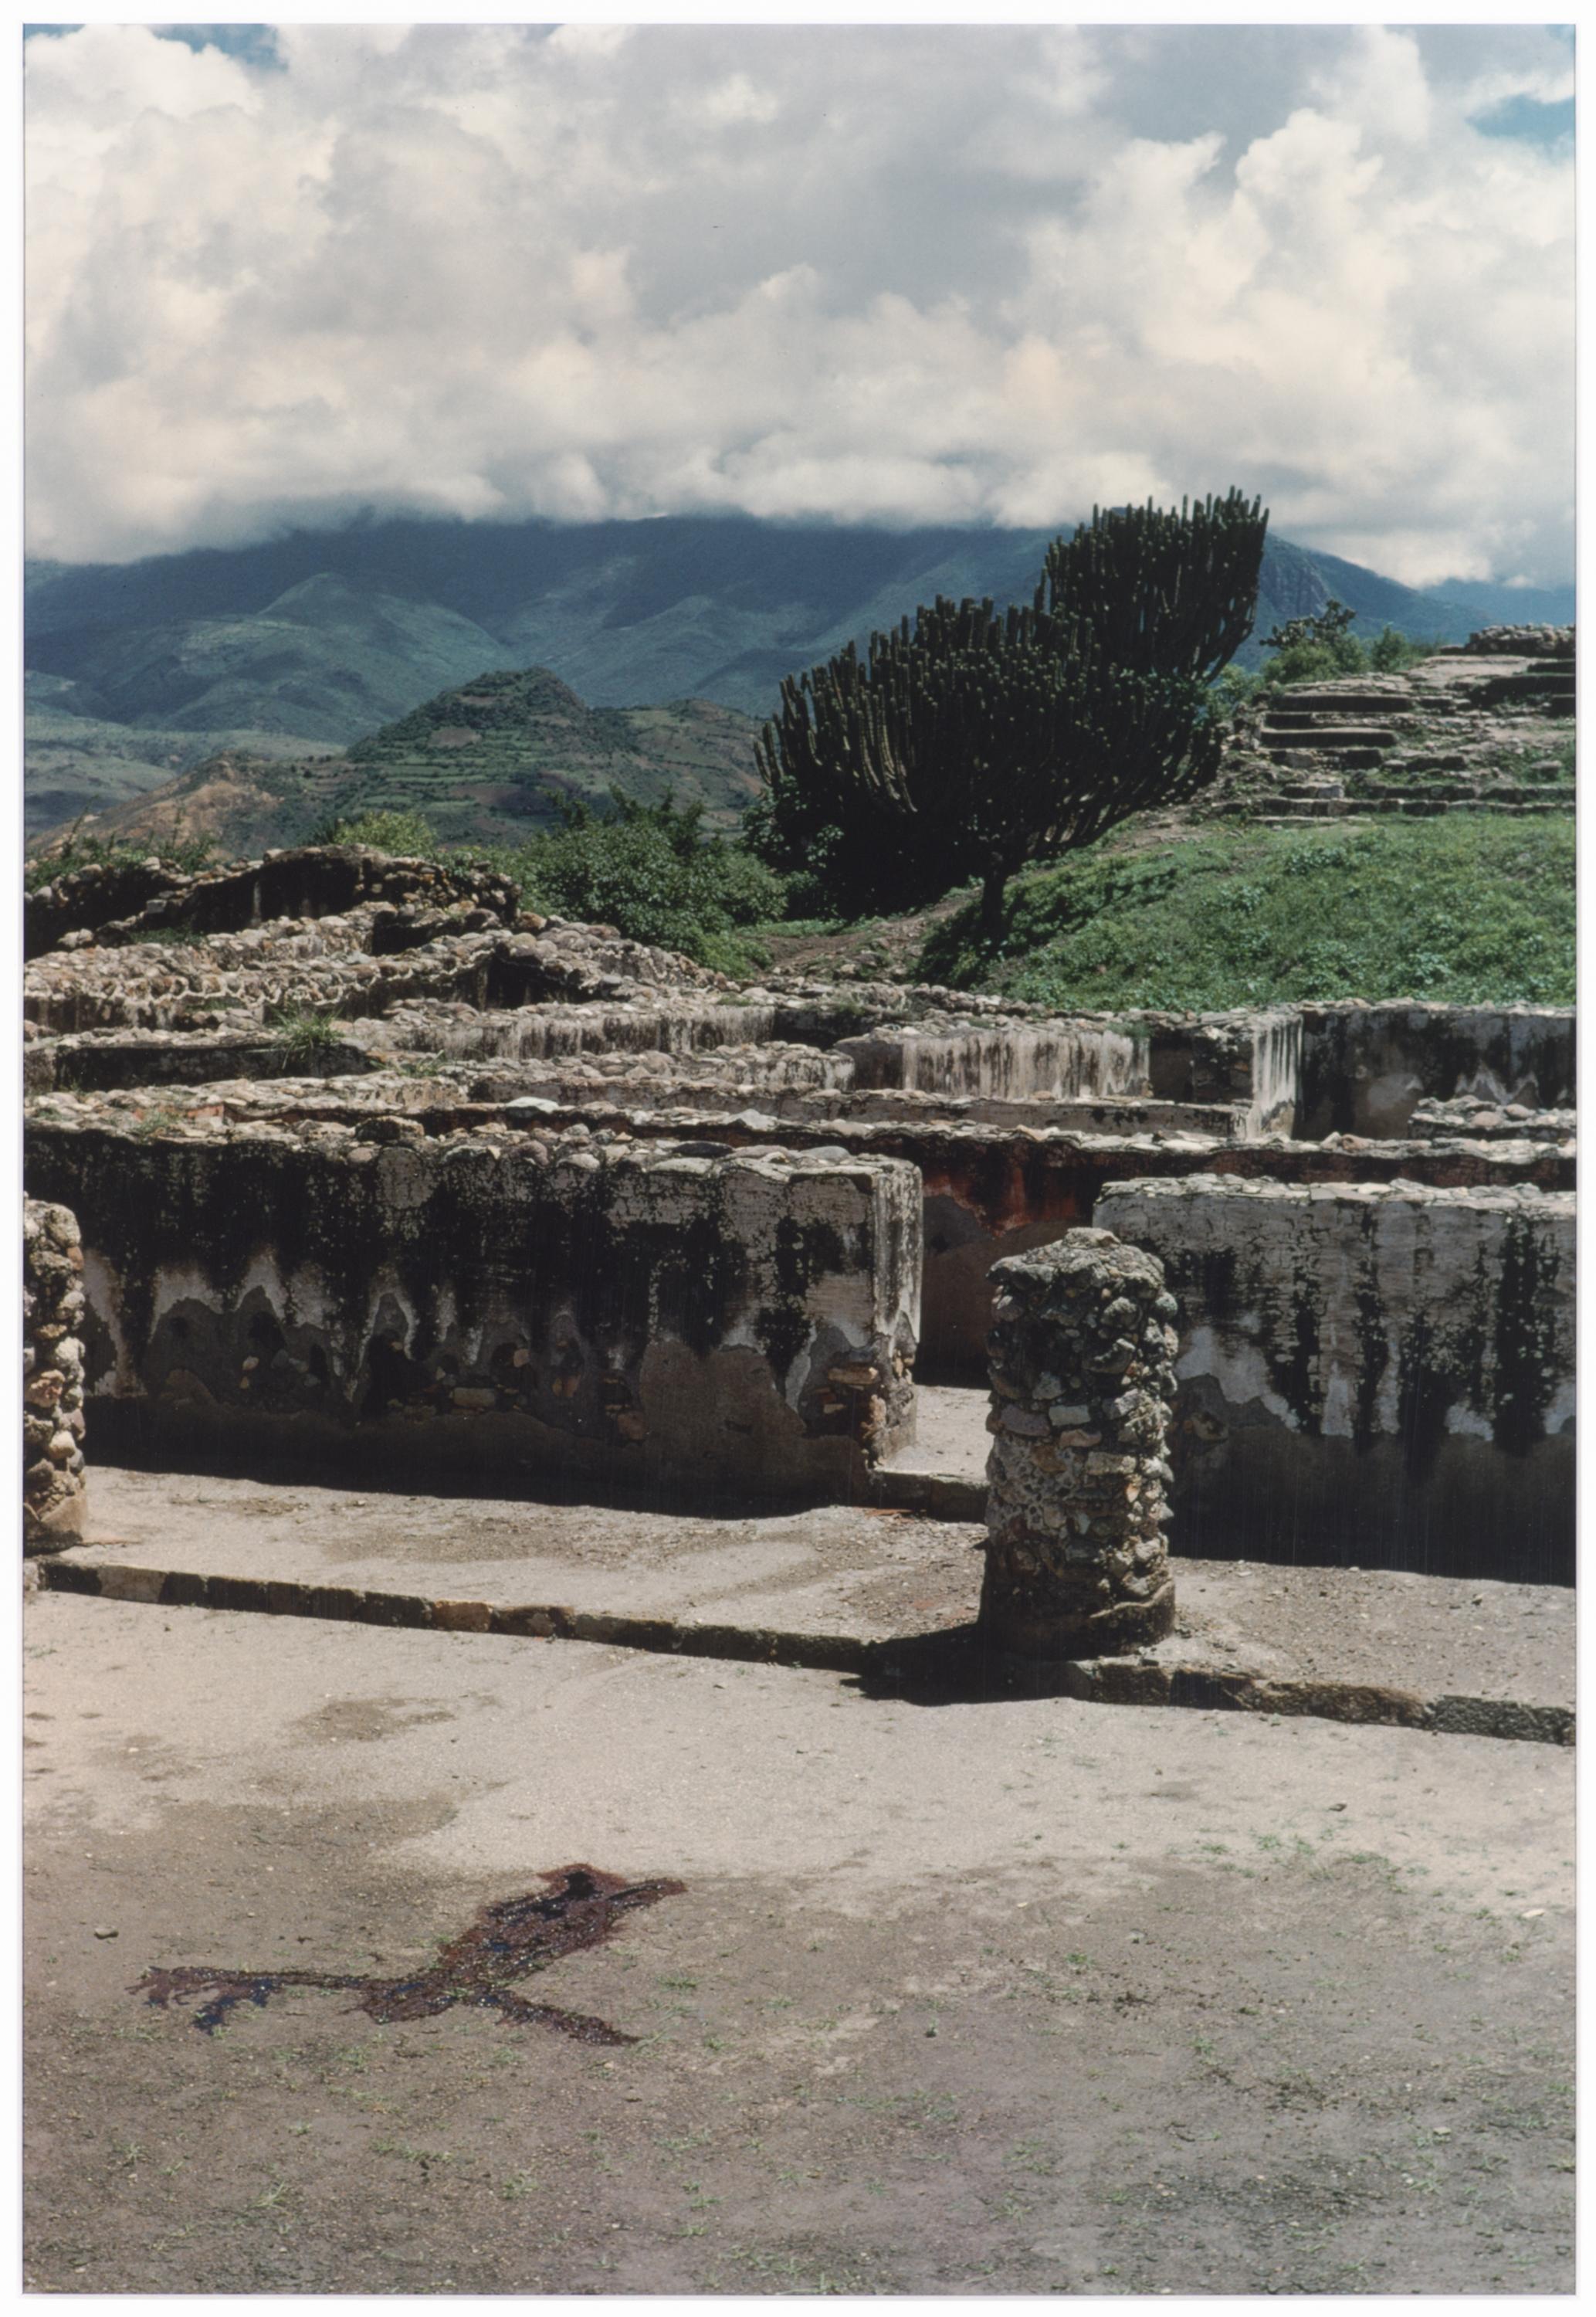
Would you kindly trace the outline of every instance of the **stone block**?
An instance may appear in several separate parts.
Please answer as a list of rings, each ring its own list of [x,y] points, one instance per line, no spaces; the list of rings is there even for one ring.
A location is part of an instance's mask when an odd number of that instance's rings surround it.
[[[1183,1181],[1128,1181],[1107,1186],[1096,1205],[1101,1223],[1160,1258],[1182,1309],[1172,1435],[1176,1539],[1183,1551],[1267,1555],[1296,1549],[1356,1565],[1561,1581],[1572,1577],[1574,1391],[1574,1214],[1573,1196],[1526,1188],[1440,1189],[1411,1183],[1306,1185],[1197,1175]]]

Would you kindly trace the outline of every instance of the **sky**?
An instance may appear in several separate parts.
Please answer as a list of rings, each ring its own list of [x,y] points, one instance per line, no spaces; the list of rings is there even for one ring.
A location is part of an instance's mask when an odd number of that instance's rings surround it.
[[[120,560],[378,512],[580,520],[687,512],[878,523],[1072,523],[1098,504],[1241,488],[1264,497],[1275,532],[1422,587],[1450,577],[1561,584],[1574,577],[1574,46],[1566,30],[1539,26],[400,25],[186,26],[94,23],[39,31],[26,41],[27,550],[65,561]]]

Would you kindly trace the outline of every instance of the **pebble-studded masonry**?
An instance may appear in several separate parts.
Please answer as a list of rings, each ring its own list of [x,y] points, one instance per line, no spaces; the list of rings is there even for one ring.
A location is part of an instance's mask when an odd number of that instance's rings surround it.
[[[1059,1659],[1108,1654],[1157,1640],[1170,1630],[1175,1609],[1164,1532],[1170,1469],[1165,1458],[1177,1311],[1158,1259],[1101,1230],[1076,1230],[1051,1246],[999,1262],[990,1274],[995,1295],[990,1343],[992,1393],[986,1562],[980,1617],[1000,1643],[1022,1657]]]
[[[82,1533],[85,1510],[83,1396],[83,1346],[76,1332],[84,1311],[83,1259],[77,1222],[68,1208],[26,1198],[23,1215],[23,1541],[25,1552],[52,1552],[75,1541]]]

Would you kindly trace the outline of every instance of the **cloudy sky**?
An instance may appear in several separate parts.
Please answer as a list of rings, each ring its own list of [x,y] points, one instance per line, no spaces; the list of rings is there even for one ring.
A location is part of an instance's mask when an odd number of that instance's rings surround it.
[[[77,561],[242,541],[366,509],[572,519],[738,509],[766,516],[1042,524],[1076,520],[1095,502],[1243,487],[1263,494],[1279,532],[1422,586],[1447,577],[1573,577],[1573,44],[1556,27],[1157,27],[512,26],[188,28],[90,24],[27,40],[29,551]]]

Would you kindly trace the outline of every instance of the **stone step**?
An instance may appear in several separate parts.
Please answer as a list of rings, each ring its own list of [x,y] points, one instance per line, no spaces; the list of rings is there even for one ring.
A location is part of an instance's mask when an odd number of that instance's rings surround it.
[[[1263,753],[1277,771],[1308,772],[1322,768],[1326,760],[1340,771],[1372,769],[1384,763],[1384,750],[1378,747],[1328,747],[1309,751],[1297,747],[1267,745]]]
[[[1315,824],[1295,814],[1287,812],[1276,814],[1260,814],[1255,816],[1256,825],[1267,828],[1287,829],[1308,827]],[[1368,820],[1349,811],[1345,816],[1338,817],[1338,825],[1356,828],[1371,826]]]
[[[1269,706],[1265,713],[1325,713],[1345,717],[1369,716],[1383,717],[1407,712],[1415,704],[1406,692],[1350,689],[1343,691],[1306,687],[1281,693]]]
[[[1387,725],[1337,722],[1321,719],[1286,722],[1269,717],[1263,724],[1262,736],[1266,747],[1275,744],[1295,746],[1395,745],[1399,735]]]
[[[1571,813],[1574,810],[1573,797],[1565,801],[1539,799],[1508,801],[1470,795],[1441,800],[1398,794],[1328,801],[1315,806],[1285,796],[1268,796],[1248,803],[1231,801],[1221,808],[1222,817],[1248,818],[1268,827],[1312,827],[1328,819],[1362,825],[1373,819],[1394,817],[1434,818],[1458,811],[1491,811],[1507,817],[1542,817],[1557,812]]]

